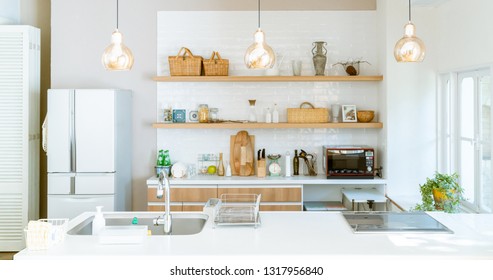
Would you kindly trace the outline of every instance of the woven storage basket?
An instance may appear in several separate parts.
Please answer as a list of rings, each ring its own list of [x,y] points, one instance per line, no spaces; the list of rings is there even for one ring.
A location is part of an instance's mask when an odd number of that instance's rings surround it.
[[[309,105],[313,108],[287,108],[288,119],[288,123],[328,123],[328,109],[324,108],[316,108],[311,104],[307,102],[303,102],[300,106],[301,107],[305,104]]]
[[[170,71],[170,76],[200,76],[202,73],[202,64],[203,58],[200,56],[194,56],[188,48],[182,47],[176,56],[169,56],[168,59]],[[181,55],[182,51],[184,53]]]
[[[222,59],[218,52],[213,51],[211,58],[208,60],[203,60],[205,76],[228,76],[229,63],[229,59]],[[214,58],[217,56],[217,59]]]

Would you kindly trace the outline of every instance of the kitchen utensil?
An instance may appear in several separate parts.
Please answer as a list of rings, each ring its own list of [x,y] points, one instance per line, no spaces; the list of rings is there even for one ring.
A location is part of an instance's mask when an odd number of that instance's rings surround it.
[[[235,135],[230,136],[230,162],[232,170],[232,175],[249,176],[254,174],[253,164],[254,166],[254,142],[255,136],[249,135],[247,131],[240,131]],[[245,163],[243,169],[241,164],[242,160],[241,147],[245,147],[244,151],[244,155],[243,162]]]

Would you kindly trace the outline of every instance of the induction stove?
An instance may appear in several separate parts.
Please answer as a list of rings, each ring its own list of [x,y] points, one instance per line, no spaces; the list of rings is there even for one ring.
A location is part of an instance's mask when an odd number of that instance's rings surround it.
[[[376,212],[344,212],[342,213],[347,222],[350,226],[354,233],[446,233],[451,234],[454,232],[436,220],[425,212],[404,212],[400,213],[394,212]]]

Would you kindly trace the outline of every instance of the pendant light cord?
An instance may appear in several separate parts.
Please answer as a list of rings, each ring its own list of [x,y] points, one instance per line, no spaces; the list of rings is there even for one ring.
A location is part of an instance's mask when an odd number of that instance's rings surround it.
[[[116,19],[116,29],[118,29],[118,24],[119,20],[118,16],[119,18],[119,0],[116,1],[117,3],[116,7],[117,5],[116,14],[117,12]]]
[[[411,0],[409,0],[409,22],[411,22]]]
[[[258,27],[260,30],[260,0],[258,0]]]

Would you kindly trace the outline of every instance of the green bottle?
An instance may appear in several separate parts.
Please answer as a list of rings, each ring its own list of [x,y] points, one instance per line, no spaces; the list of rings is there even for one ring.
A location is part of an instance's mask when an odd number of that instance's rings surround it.
[[[293,175],[299,175],[299,161],[298,152],[299,151],[295,150],[295,154],[293,158]]]

